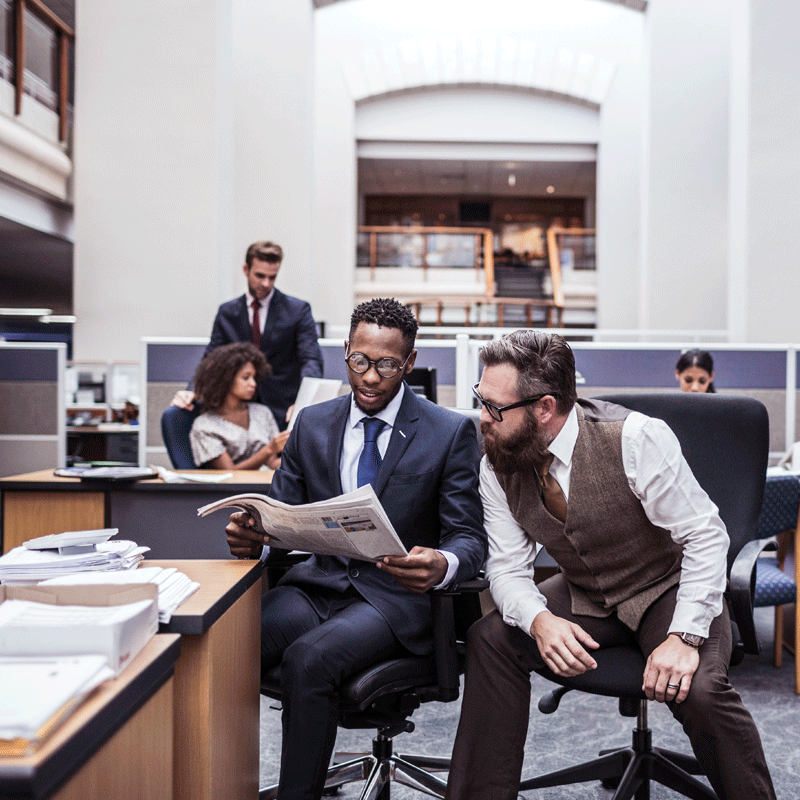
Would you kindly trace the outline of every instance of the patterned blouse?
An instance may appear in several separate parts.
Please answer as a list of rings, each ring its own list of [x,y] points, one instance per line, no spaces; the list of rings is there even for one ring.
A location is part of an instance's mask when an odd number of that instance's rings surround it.
[[[230,455],[235,465],[247,459],[271,441],[279,432],[278,426],[270,410],[260,403],[248,403],[249,419],[249,428],[246,429],[224,418],[215,412],[206,412],[197,417],[192,426],[190,434],[191,448],[195,463],[202,466],[226,452]]]

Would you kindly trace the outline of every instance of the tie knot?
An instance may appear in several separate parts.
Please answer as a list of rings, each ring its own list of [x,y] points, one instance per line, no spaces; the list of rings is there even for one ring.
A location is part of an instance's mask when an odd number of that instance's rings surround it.
[[[387,424],[383,420],[375,418],[363,417],[364,437],[365,442],[374,442],[379,435],[382,429]]]
[[[552,453],[548,453],[545,457],[541,463],[539,471],[542,476],[548,475],[554,458],[554,456]]]
[[[251,306],[254,310],[258,308],[260,308],[260,304],[258,300],[259,299],[253,299]]]

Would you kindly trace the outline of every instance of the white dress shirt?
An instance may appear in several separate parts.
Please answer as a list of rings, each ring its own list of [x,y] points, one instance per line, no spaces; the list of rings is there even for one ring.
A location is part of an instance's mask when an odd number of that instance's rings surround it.
[[[722,593],[726,585],[726,559],[729,539],[716,507],[698,483],[682,455],[678,441],[671,429],[661,420],[632,411],[623,423],[621,444],[624,468],[630,488],[640,501],[649,520],[655,525],[667,529],[674,541],[683,547],[680,581],[674,615],[668,632],[687,632],[707,637],[711,621],[722,612]],[[546,608],[546,600],[535,585],[533,563],[538,547],[513,518],[503,490],[485,456],[481,462],[480,485],[489,544],[486,575],[491,585],[491,594],[506,623],[520,627],[529,634],[535,617]],[[554,457],[550,470],[568,500],[573,453],[579,432],[577,410],[573,408],[561,430],[548,448]]]
[[[253,301],[257,302],[259,306],[259,333],[263,334],[265,322],[269,309],[270,303],[275,291],[274,287],[267,296],[263,300],[259,300],[248,293],[246,296],[247,300],[247,304],[248,318],[251,331],[252,330],[254,309],[253,311]]]
[[[343,494],[358,489],[357,479],[358,463],[364,444],[364,429],[363,420],[368,416],[356,405],[354,397],[351,393],[350,412],[345,428],[340,466],[340,476]],[[381,458],[385,456],[396,420],[405,392],[410,391],[403,382],[397,394],[384,409],[372,416],[386,423],[376,439]],[[449,584],[455,576],[459,563],[458,557],[451,552],[439,550],[448,562],[447,571],[442,581],[435,588],[440,588]],[[265,546],[261,558],[265,559],[269,548]]]

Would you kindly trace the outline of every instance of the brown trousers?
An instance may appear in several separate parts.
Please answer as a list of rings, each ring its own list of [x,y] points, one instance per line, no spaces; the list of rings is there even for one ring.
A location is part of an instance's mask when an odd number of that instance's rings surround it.
[[[513,800],[517,798],[529,720],[531,671],[545,665],[532,638],[520,629],[504,623],[498,611],[493,611],[470,628],[462,710],[454,747],[446,800]],[[700,649],[700,663],[685,701],[667,704],[689,738],[695,754],[720,800],[774,800],[775,795],[756,725],[729,682],[727,673],[731,649],[731,630],[727,609],[713,621],[708,639]],[[547,599],[550,612],[581,625],[602,647],[636,642],[646,657],[665,640],[675,607],[677,587],[668,591],[649,608],[635,634],[615,617],[600,618],[572,615],[567,583],[559,573],[538,586]]]

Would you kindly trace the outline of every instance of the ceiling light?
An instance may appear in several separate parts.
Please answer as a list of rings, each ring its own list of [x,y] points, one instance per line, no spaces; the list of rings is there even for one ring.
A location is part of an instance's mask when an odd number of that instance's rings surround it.
[[[49,314],[39,317],[39,322],[46,323],[57,323],[72,324],[77,321],[77,317],[73,315],[57,315]]]
[[[555,192],[555,187],[552,185],[548,185],[546,188],[546,192],[549,194],[551,194]]]
[[[52,309],[40,308],[0,308],[0,316],[34,316],[39,317],[52,314]]]
[[[508,175],[508,183],[511,187],[515,186],[516,182],[516,178],[514,174],[513,173]]]

